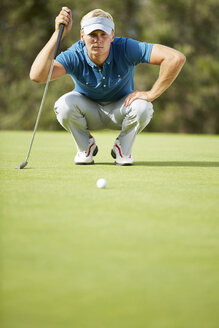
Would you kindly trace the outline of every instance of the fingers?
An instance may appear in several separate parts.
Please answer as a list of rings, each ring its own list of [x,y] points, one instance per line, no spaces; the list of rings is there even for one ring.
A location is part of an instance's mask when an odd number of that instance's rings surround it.
[[[136,99],[140,98],[138,94],[140,93],[136,91],[128,95],[126,99],[125,98],[125,103],[123,104],[127,107],[130,106],[132,102]]]
[[[68,25],[72,17],[72,15],[71,10],[67,7],[62,7],[62,11],[61,9],[60,15],[63,20],[62,24],[63,22],[66,25]]]
[[[130,106],[133,101],[137,99],[142,99],[147,101],[151,101],[150,96],[149,97],[150,92],[139,91],[137,90],[127,96],[125,100],[124,104],[126,107]]]
[[[123,104],[127,107],[130,106],[130,105],[132,101],[131,99],[133,98],[129,95],[130,96],[127,96],[126,100],[125,98],[125,103]]]
[[[67,25],[65,26],[69,28],[67,29],[70,29],[72,24],[72,15],[71,10],[67,7],[62,7],[62,9],[59,14],[56,18],[56,22],[55,26],[58,31],[60,24],[62,24]]]

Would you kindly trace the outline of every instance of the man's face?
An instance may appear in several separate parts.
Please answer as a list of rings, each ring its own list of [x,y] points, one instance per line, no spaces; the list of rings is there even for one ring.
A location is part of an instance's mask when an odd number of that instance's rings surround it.
[[[110,49],[111,42],[113,42],[114,38],[114,33],[113,30],[111,34],[107,34],[107,33],[101,30],[96,30],[92,32],[89,34],[85,34],[83,30],[81,32],[81,40],[85,43],[88,53],[89,57],[95,57],[108,56]]]

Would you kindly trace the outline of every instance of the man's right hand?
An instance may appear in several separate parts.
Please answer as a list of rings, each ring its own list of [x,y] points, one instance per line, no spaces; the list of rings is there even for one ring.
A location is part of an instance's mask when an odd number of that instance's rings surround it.
[[[65,24],[65,28],[63,33],[63,37],[71,30],[72,26],[72,15],[71,10],[67,7],[62,7],[62,9],[57,17],[56,16],[55,23],[55,30],[58,31],[61,23]]]

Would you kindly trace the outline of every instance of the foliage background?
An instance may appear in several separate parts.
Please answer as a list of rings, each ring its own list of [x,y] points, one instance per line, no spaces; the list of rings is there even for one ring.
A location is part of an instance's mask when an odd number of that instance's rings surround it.
[[[219,91],[219,26],[218,22],[219,12],[219,0],[210,0],[202,2],[198,0],[107,0],[95,1],[82,0],[78,1],[62,0],[1,0],[0,21],[0,108],[1,112],[0,129],[32,129],[37,115],[44,88],[44,84],[36,84],[29,79],[29,70],[35,57],[53,33],[55,17],[64,5],[72,9],[74,21],[72,31],[62,42],[61,49],[64,50],[79,39],[79,23],[82,16],[90,10],[100,8],[110,12],[113,16],[116,24],[116,35],[133,38],[142,41],[163,44],[177,49],[186,55],[187,61],[182,71],[172,86],[158,99],[154,101],[155,115],[147,130],[151,131],[218,134],[219,130],[219,99],[218,95]],[[62,129],[59,125],[53,112],[53,103],[64,93],[72,90],[74,86],[70,77],[66,76],[50,84],[39,126],[40,129],[52,130]],[[135,89],[147,90],[152,86],[159,72],[159,67],[145,64],[141,64],[136,68]]]

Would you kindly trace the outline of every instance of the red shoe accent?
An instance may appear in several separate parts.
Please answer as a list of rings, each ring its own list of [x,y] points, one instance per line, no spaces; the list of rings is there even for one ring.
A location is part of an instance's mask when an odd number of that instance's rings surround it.
[[[92,146],[96,143],[92,143],[94,144],[91,144],[88,150],[88,152],[86,156],[87,158],[90,154]]]
[[[121,158],[123,158],[121,151],[121,150],[118,145],[115,145],[115,146],[118,150]]]

